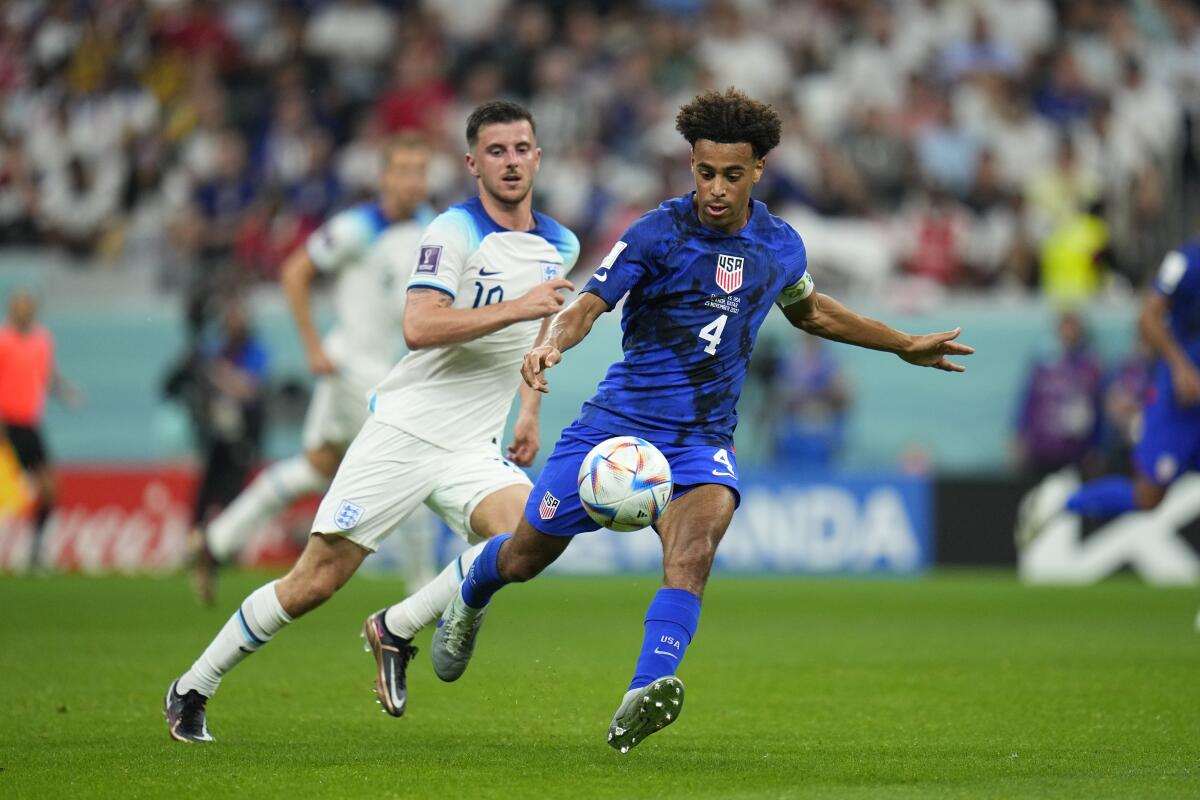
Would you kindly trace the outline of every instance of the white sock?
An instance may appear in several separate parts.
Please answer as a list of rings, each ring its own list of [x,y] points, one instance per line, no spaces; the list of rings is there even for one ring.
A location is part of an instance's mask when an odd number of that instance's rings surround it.
[[[194,689],[210,699],[217,689],[223,675],[267,642],[292,619],[284,610],[278,599],[275,589],[275,580],[256,590],[247,597],[188,671],[178,680],[177,691],[182,694]]]
[[[412,639],[420,629],[437,620],[453,598],[453,593],[459,589],[464,576],[487,543],[483,542],[470,548],[448,564],[437,577],[400,603],[390,607],[385,611],[384,624],[391,633],[404,639]]]
[[[400,564],[405,587],[411,591],[423,586],[435,580],[438,574],[436,546],[438,534],[437,524],[439,520],[423,506],[404,521],[393,533],[400,548]]]
[[[207,527],[206,538],[210,551],[218,561],[227,561],[238,553],[250,535],[268,519],[298,497],[323,490],[331,481],[315,469],[305,456],[300,455],[273,464],[261,472],[251,484],[219,515]]]

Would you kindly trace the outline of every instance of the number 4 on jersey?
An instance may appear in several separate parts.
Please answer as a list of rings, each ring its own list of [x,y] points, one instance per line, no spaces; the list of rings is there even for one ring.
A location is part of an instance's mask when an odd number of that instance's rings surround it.
[[[722,334],[728,318],[726,314],[722,314],[701,329],[698,336],[709,344],[704,348],[704,352],[715,356],[717,347],[721,341]]]

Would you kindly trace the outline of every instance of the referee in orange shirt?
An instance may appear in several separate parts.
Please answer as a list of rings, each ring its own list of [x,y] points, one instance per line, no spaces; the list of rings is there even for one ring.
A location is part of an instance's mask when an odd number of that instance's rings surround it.
[[[10,443],[24,472],[34,481],[36,500],[30,567],[36,567],[40,562],[43,529],[55,503],[56,484],[48,455],[39,428],[48,392],[54,389],[68,407],[78,404],[78,394],[58,376],[54,367],[53,338],[49,331],[36,322],[37,304],[33,294],[19,289],[10,295],[8,322],[0,330],[0,430]]]

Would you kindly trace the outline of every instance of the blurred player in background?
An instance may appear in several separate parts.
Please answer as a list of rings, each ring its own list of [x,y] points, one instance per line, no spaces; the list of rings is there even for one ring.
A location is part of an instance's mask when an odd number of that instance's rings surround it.
[[[304,453],[268,466],[224,511],[207,525],[205,536],[211,557],[221,564],[236,556],[251,534],[294,500],[327,489],[348,445],[367,419],[367,395],[395,364],[401,347],[404,292],[423,230],[434,215],[428,204],[427,165],[430,153],[428,142],[413,133],[392,139],[383,150],[378,199],[338,212],[284,263],[281,280],[315,383],[303,430]],[[315,282],[320,275],[333,276],[336,323],[322,339],[314,322],[311,303]],[[418,552],[417,557],[404,559],[414,586],[426,582],[429,557]],[[212,593],[208,559],[199,560],[200,584]],[[416,531],[405,540],[417,540]]]
[[[48,393],[53,390],[69,408],[80,404],[80,394],[58,374],[54,365],[54,340],[49,330],[37,323],[37,302],[32,293],[18,289],[9,296],[8,323],[0,328],[0,434],[8,440],[23,471],[32,483],[34,490],[33,540],[30,551],[30,568],[37,568],[42,562],[42,539],[46,523],[53,510],[57,494],[57,487],[50,458],[41,433],[41,423]]]
[[[773,108],[732,89],[700,95],[680,110],[675,125],[691,146],[695,192],[666,202],[637,221],[607,255],[576,301],[554,319],[545,342],[527,354],[521,371],[528,387],[548,392],[544,372],[587,335],[596,319],[628,294],[622,318],[624,360],[614,364],[576,421],[564,431],[532,492],[515,533],[494,537],[484,546],[443,615],[433,639],[432,661],[440,678],[455,681],[465,670],[492,594],[509,582],[531,580],[563,552],[575,534],[597,529],[582,507],[576,486],[581,461],[596,444],[617,435],[639,436],[657,445],[670,462],[676,494],[656,527],[663,549],[664,584],[650,604],[634,676],[610,724],[608,742],[623,753],[676,718],[683,704],[683,686],[675,674],[699,622],[701,598],[717,548],[739,501],[737,468],[733,447],[736,406],[758,330],[773,305],[779,305],[792,325],[816,336],[893,353],[912,364],[956,372],[964,369],[945,357],[974,351],[954,341],[959,331],[913,337],[857,314],[815,290],[800,235],[750,196],[763,171],[767,154],[780,142],[781,122]]]
[[[272,638],[283,626],[324,602],[352,576],[364,559],[403,520],[425,503],[461,536],[472,543],[514,529],[530,490],[529,478],[515,464],[530,465],[539,447],[539,395],[519,382],[521,356],[546,331],[545,319],[563,307],[562,290],[572,287],[563,277],[578,259],[579,243],[570,231],[532,208],[532,184],[541,160],[531,113],[517,104],[493,101],[476,108],[468,120],[466,164],[477,181],[479,197],[453,207],[433,221],[422,237],[410,281],[403,329],[411,351],[377,387],[370,400],[371,415],[351,444],[316,515],[306,549],[288,575],[251,593],[189,670],[169,686],[164,702],[170,735],[178,741],[210,741],[205,708],[224,674]],[[481,549],[477,544],[407,602],[379,611],[366,620],[364,634],[377,662],[376,692],[386,712],[400,717],[406,706],[405,668],[415,652],[411,635],[434,619],[457,590],[463,570]],[[521,407],[507,461],[498,442],[519,386]]]
[[[1153,373],[1148,402],[1144,410],[1141,436],[1134,448],[1134,476],[1107,476],[1078,486],[1076,478],[1063,474],[1053,475],[1038,486],[1021,502],[1016,533],[1018,544],[1023,546],[1035,539],[1058,514],[1068,512],[1094,518],[1108,518],[1132,511],[1157,509],[1170,486],[1186,471],[1200,469],[1200,278],[1200,240],[1192,240],[1166,254],[1152,286],[1144,298],[1139,317],[1139,331],[1144,342],[1159,359]]]

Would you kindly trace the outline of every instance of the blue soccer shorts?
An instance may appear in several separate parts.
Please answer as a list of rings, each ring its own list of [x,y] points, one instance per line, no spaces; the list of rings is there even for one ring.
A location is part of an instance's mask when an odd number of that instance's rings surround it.
[[[578,494],[578,475],[580,467],[587,453],[600,442],[618,435],[638,435],[651,441],[666,457],[671,468],[674,499],[703,484],[718,484],[727,486],[733,491],[736,503],[740,503],[737,463],[732,448],[721,448],[708,445],[674,445],[650,439],[643,434],[628,434],[607,432],[576,422],[564,430],[529,496],[525,511],[526,520],[537,530],[554,536],[572,536],[599,528],[582,507]]]

